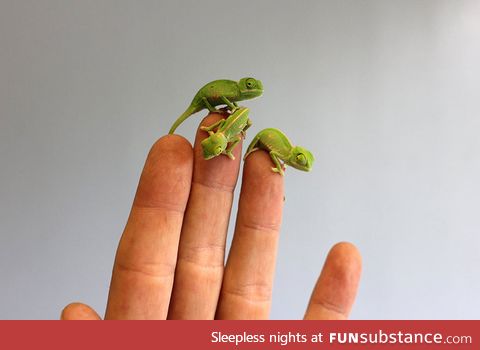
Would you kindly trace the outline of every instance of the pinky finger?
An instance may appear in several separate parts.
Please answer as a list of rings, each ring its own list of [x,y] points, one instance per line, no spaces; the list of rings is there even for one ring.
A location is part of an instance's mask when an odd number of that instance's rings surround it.
[[[361,273],[361,257],[359,252],[353,244],[345,242],[337,244],[330,250],[319,278],[314,289],[304,318],[318,320],[338,320],[347,319],[348,317],[356,296]]]
[[[62,320],[101,320],[100,316],[89,306],[81,303],[71,303],[65,307],[62,311],[60,318]]]

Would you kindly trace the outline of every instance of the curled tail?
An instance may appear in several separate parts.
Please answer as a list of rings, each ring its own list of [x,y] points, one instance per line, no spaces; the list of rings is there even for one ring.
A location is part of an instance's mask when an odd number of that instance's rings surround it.
[[[258,144],[260,137],[258,133],[254,138],[249,145],[245,154],[243,158],[244,160],[252,153],[256,151],[260,148]]]
[[[198,109],[191,105],[190,105],[183,114],[179,116],[172,126],[169,131],[169,134],[173,134],[178,126],[191,115],[199,111],[198,110]]]

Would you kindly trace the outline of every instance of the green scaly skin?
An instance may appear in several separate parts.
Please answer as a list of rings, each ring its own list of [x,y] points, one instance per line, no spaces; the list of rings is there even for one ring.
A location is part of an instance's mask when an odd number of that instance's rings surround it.
[[[248,77],[246,77],[238,81],[238,82],[230,80],[216,80],[207,84],[200,89],[194,97],[190,105],[186,110],[175,122],[169,130],[169,134],[173,134],[178,126],[191,115],[200,111],[206,108],[212,113],[218,110],[214,106],[222,105],[226,105],[232,112],[238,108],[236,102],[255,98],[261,96],[263,93],[263,86],[260,80]]]
[[[283,176],[284,174],[284,166],[288,165],[294,168],[304,171],[311,171],[314,160],[314,157],[312,153],[303,147],[297,146],[293,146],[284,133],[277,129],[273,128],[268,128],[259,132],[254,138],[250,144],[244,157],[244,159],[253,152],[261,149],[266,150],[276,166],[271,169]]]
[[[203,155],[206,160],[213,158],[221,154],[226,154],[231,160],[235,159],[232,151],[241,139],[245,137],[245,132],[252,124],[251,120],[248,117],[249,113],[249,109],[245,107],[238,107],[234,112],[225,119],[222,119],[215,123],[207,127],[201,127],[200,129],[209,132],[209,137],[203,140],[201,144],[203,151]],[[218,127],[217,131],[213,132],[212,130]]]

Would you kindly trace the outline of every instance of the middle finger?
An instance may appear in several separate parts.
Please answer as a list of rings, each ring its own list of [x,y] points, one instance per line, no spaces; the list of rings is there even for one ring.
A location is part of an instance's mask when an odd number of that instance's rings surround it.
[[[194,147],[194,166],[191,190],[182,228],[174,284],[168,318],[173,319],[210,319],[214,318],[222,282],[224,266],[225,244],[233,197],[233,193],[237,180],[239,170],[242,146],[238,144],[234,151],[235,161],[223,155],[207,160],[203,159],[200,142],[209,135],[204,131],[198,130]],[[226,115],[215,113],[206,117],[200,125],[210,125]]]

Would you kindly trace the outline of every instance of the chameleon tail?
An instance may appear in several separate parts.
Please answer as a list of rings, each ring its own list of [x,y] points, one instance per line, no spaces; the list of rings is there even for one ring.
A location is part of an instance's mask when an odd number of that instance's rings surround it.
[[[198,109],[191,105],[190,105],[183,114],[179,116],[172,126],[169,131],[169,134],[173,134],[178,126],[185,120],[190,116],[195,113],[198,112]]]
[[[249,145],[245,154],[243,158],[245,160],[248,156],[249,155],[255,151],[259,149],[258,144],[259,139],[258,134],[254,137],[254,138]]]

